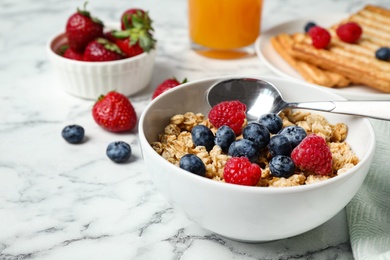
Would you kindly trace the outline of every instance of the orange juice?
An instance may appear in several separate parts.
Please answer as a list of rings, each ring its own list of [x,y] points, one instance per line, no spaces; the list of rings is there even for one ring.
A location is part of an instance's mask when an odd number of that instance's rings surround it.
[[[259,35],[261,18],[262,0],[188,0],[190,38],[194,44],[210,50],[220,51],[222,53],[227,53],[231,50],[238,49],[251,45]],[[216,57],[220,59],[225,57]]]

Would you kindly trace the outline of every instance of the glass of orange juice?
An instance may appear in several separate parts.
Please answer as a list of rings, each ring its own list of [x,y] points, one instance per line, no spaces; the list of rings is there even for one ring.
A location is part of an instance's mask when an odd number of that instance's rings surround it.
[[[253,48],[248,47],[254,43],[260,32],[261,22],[261,16],[263,0],[188,0],[189,22],[189,29],[192,49],[204,56],[212,58],[229,59],[241,58],[253,54]]]

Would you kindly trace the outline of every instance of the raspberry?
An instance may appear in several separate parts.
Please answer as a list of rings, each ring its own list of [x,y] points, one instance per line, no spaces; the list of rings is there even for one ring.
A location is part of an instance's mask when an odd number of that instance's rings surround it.
[[[251,162],[245,157],[231,157],[226,163],[224,170],[224,178],[227,183],[229,183],[250,186],[255,186],[258,182],[261,176],[261,168],[256,164]]]
[[[222,125],[226,125],[230,127],[234,131],[236,135],[240,134],[242,130],[242,126],[246,117],[246,105],[237,100],[233,101],[225,101],[218,104],[213,107],[210,111],[208,115],[209,120],[214,127],[218,128],[222,126]]]
[[[362,33],[362,29],[357,23],[353,22],[349,22],[339,26],[336,31],[336,33],[341,40],[348,43],[353,43],[357,42],[360,38]]]
[[[302,141],[298,146],[294,148],[291,154],[291,157],[296,166],[304,170],[312,172],[316,174],[325,175],[332,173],[332,154],[329,147],[327,145],[325,139],[321,137],[314,134],[310,134],[305,138]]]
[[[319,26],[314,26],[310,28],[308,33],[310,36],[312,40],[312,44],[315,48],[319,49],[323,49],[324,48],[330,43],[331,37],[330,33],[325,29]]]

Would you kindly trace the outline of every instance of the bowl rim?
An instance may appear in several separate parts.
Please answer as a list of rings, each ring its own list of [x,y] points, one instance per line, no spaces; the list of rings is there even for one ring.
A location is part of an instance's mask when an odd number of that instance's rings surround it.
[[[64,31],[60,33],[53,34],[46,43],[46,49],[50,56],[65,63],[76,64],[80,65],[81,66],[97,66],[95,67],[101,66],[118,64],[119,65],[125,63],[131,62],[142,59],[146,57],[155,53],[157,48],[157,44],[156,43],[155,47],[148,52],[144,52],[138,55],[132,57],[114,61],[103,61],[97,62],[81,61],[68,59],[63,57],[55,52],[52,47],[53,42],[58,39],[65,37],[66,32]],[[108,29],[109,28],[114,29],[119,27],[119,23],[116,23],[108,22],[104,24],[104,29]]]
[[[360,160],[358,164],[344,173],[329,179],[316,183],[287,187],[270,187],[248,186],[227,183],[215,181],[206,177],[199,176],[195,174],[188,174],[188,172],[170,163],[155,151],[147,140],[142,126],[145,120],[145,116],[150,109],[162,96],[179,90],[194,85],[204,82],[214,80],[220,80],[228,78],[245,77],[249,77],[246,75],[231,75],[229,76],[217,76],[200,79],[188,82],[180,85],[165,92],[161,95],[153,100],[146,106],[141,115],[138,125],[141,150],[146,150],[153,156],[153,160],[158,160],[155,162],[160,162],[166,165],[169,165],[178,171],[172,171],[172,174],[182,174],[187,177],[192,179],[192,181],[208,185],[212,188],[219,188],[239,192],[248,192],[258,194],[275,194],[296,193],[305,192],[311,190],[316,189],[330,185],[335,182],[341,181],[349,177],[365,165],[365,163],[374,155],[376,144],[376,136],[370,121],[366,118],[359,118],[367,127],[372,140],[366,150],[367,151],[364,156]],[[265,80],[275,80],[287,82],[294,82],[297,84],[306,85],[312,87],[314,86],[310,84],[299,80],[284,79],[279,77],[263,76],[251,76]],[[346,99],[334,93],[316,86],[313,87],[317,88],[319,91],[328,93],[342,100]]]

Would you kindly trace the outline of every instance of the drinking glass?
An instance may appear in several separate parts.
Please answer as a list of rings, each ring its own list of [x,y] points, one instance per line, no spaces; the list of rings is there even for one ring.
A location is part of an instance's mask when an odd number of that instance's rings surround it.
[[[240,58],[254,54],[253,45],[260,32],[261,24],[261,17],[263,0],[188,0],[189,22],[189,28],[191,43],[191,48],[198,53],[206,57],[222,59],[231,59]]]

